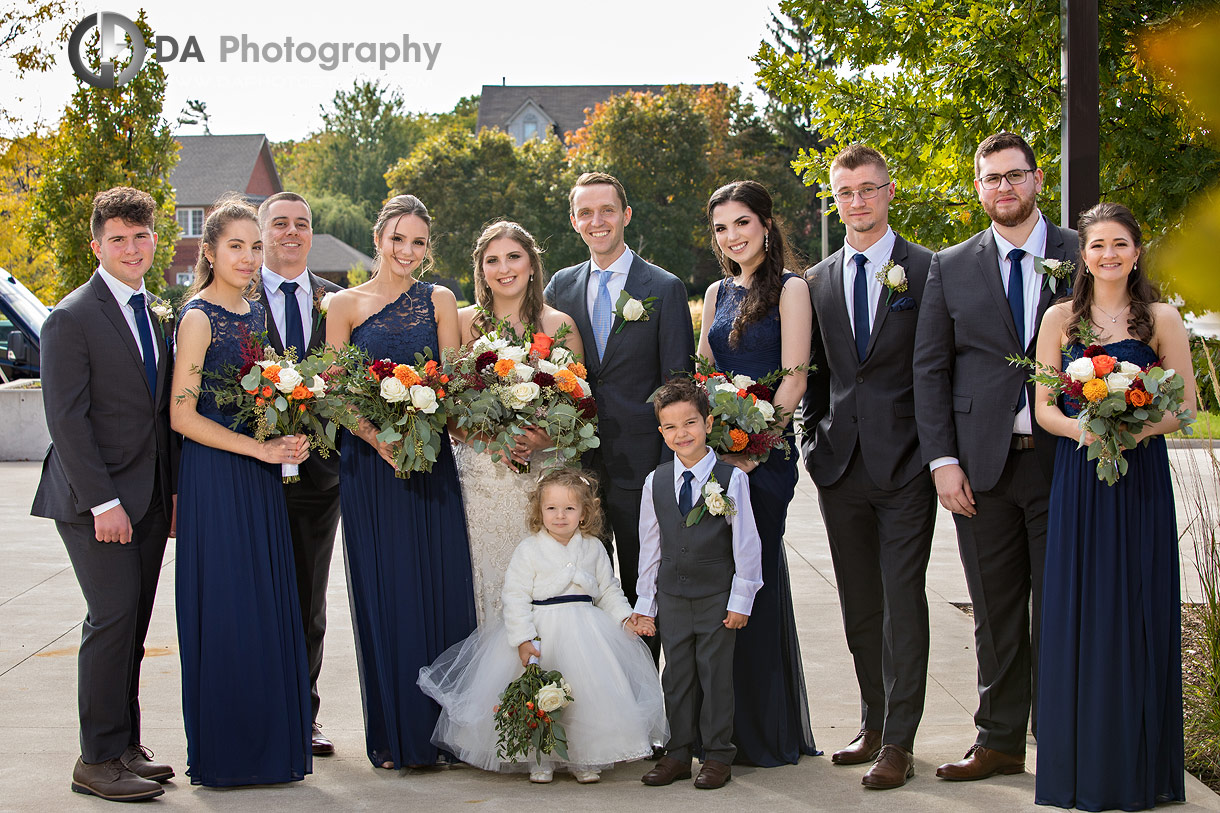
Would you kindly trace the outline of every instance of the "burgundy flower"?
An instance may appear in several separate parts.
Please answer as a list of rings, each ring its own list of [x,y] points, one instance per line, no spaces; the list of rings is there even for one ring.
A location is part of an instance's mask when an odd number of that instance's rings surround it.
[[[254,361],[246,361],[240,369],[237,377],[238,381],[242,380],[250,371],[254,365]]]
[[[555,380],[553,376],[544,372],[539,371],[534,374],[533,383],[537,384],[540,387],[547,387],[555,385]]]
[[[597,416],[598,410],[596,400],[590,396],[577,400],[577,408],[580,412],[582,418],[589,420]]]
[[[478,372],[482,372],[486,368],[495,364],[498,359],[497,354],[493,351],[488,350],[480,354],[477,358],[475,364],[475,368]]]
[[[742,453],[748,456],[758,456],[773,448],[778,448],[783,445],[781,438],[777,435],[769,433],[751,433],[749,436],[749,441]]]
[[[471,375],[466,377],[466,387],[471,390],[478,392],[482,391],[486,388],[486,384],[480,376]]]
[[[773,398],[774,394],[771,388],[759,383],[755,383],[745,389],[747,393],[753,395],[758,399],[770,402]]]
[[[396,365],[391,361],[387,359],[375,360],[369,365],[369,372],[379,381],[392,376]]]
[[[1083,356],[1086,357],[1091,358],[1095,356],[1105,354],[1105,350],[1103,346],[1095,344],[1092,344],[1083,351]]]

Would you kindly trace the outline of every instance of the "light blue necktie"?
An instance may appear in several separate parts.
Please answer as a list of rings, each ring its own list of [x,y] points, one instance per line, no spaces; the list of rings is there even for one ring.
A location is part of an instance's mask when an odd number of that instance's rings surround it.
[[[613,319],[613,307],[610,300],[608,285],[612,272],[607,270],[599,270],[594,272],[598,275],[598,289],[596,294],[592,316],[592,323],[597,353],[599,361],[602,359],[611,330]]]

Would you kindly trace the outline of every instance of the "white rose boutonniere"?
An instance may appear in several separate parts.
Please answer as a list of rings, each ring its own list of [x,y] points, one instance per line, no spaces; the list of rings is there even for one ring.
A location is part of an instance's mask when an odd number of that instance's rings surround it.
[[[736,514],[736,507],[734,501],[725,494],[723,488],[718,482],[713,473],[703,487],[701,491],[703,499],[702,503],[694,507],[686,516],[685,525],[689,527],[698,523],[705,513],[728,519]]]
[[[150,304],[149,309],[158,320],[163,324],[171,322],[175,316],[172,306],[167,302],[163,300],[158,300]]]
[[[1052,258],[1035,258],[1036,270],[1044,275],[1044,284],[1052,293],[1056,293],[1060,281],[1070,280],[1076,266],[1071,260],[1060,260]]]
[[[627,322],[647,321],[655,309],[654,303],[658,297],[648,297],[642,300],[632,297],[625,289],[620,294],[612,314],[622,319],[614,333],[619,333]]]
[[[888,306],[894,293],[902,293],[908,290],[908,282],[904,266],[894,263],[892,259],[886,261],[877,271],[875,277],[879,283],[887,289],[886,305]]]
[[[330,306],[335,296],[336,292],[332,291],[326,291],[320,287],[315,290],[315,308],[321,318],[325,318],[328,312]]]

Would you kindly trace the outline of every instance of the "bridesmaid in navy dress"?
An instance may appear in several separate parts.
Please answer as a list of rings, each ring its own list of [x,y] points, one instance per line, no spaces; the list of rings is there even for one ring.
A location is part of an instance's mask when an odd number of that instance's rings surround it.
[[[365,717],[367,754],[373,765],[385,768],[420,767],[436,764],[439,754],[430,740],[440,708],[417,687],[418,673],[451,645],[465,639],[475,627],[471,565],[461,493],[448,438],[444,439],[432,471],[400,479],[395,476],[392,446],[376,441],[377,428],[365,421],[360,432],[342,446],[340,487],[344,545]],[[379,256],[374,277],[368,282],[337,294],[327,314],[327,342],[336,348],[350,341],[375,357],[401,363],[414,363],[415,354],[428,348],[438,360],[443,350],[460,344],[456,299],[448,289],[417,280],[414,275],[427,255],[431,220],[425,207],[415,196],[400,195],[386,202],[373,229]]]
[[[738,181],[720,188],[712,196],[706,209],[725,278],[709,286],[705,298],[699,353],[714,360],[719,370],[757,379],[780,368],[797,368],[809,362],[812,315],[807,285],[799,275],[784,270],[795,265],[772,213],[772,198],[763,186],[753,181]],[[734,741],[738,748],[735,763],[768,767],[797,762],[801,755],[816,755],[810,724],[806,692],[783,541],[787,509],[797,482],[797,458],[789,431],[785,449],[774,449],[763,465],[733,454],[722,457],[749,474],[752,506],[762,542],[763,587],[758,591],[749,623],[737,633],[734,677],[736,701]],[[806,389],[805,371],[789,373],[777,387],[774,402],[791,416]]]
[[[232,416],[215,403],[199,373],[242,365],[242,342],[248,335],[266,332],[264,306],[243,298],[263,258],[255,211],[241,200],[220,201],[205,221],[195,281],[179,316],[171,418],[173,428],[185,436],[181,459],[177,505],[176,603],[189,774],[192,784],[223,786],[279,783],[303,779],[311,770],[312,715],[307,662],[296,588],[293,555],[279,464],[303,462],[309,453],[305,438],[277,438],[259,444],[244,427],[231,431]]]
[[[1036,803],[1067,808],[1141,810],[1166,801],[1184,801],[1179,565],[1174,497],[1164,435],[1177,429],[1180,422],[1169,414],[1136,436],[1150,441],[1124,453],[1129,469],[1112,487],[1097,478],[1096,465],[1079,446],[1075,404],[1048,404],[1049,390],[1039,386],[1035,417],[1044,428],[1060,437],[1050,498],[1040,657]],[[1078,324],[1092,325],[1107,355],[1142,366],[1158,362],[1181,373],[1186,383],[1186,407],[1194,411],[1195,399],[1187,334],[1177,310],[1163,302],[1139,269],[1141,231],[1130,211],[1119,204],[1101,203],[1079,217],[1080,240],[1085,269],[1076,277],[1073,299],[1048,309],[1039,332],[1038,360],[1057,368],[1081,357],[1085,349],[1076,339]]]

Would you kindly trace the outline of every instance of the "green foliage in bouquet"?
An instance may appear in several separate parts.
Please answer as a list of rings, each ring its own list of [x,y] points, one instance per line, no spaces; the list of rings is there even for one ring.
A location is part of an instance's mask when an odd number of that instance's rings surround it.
[[[537,663],[530,662],[520,677],[509,683],[500,696],[500,703],[493,709],[497,739],[498,754],[502,760],[513,761],[534,751],[536,763],[541,764],[541,755],[554,753],[560,760],[568,760],[566,734],[559,720],[563,708],[573,701],[570,687],[558,670],[543,671]]]

